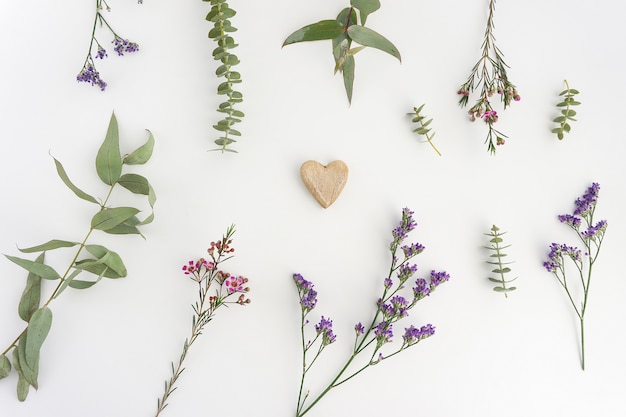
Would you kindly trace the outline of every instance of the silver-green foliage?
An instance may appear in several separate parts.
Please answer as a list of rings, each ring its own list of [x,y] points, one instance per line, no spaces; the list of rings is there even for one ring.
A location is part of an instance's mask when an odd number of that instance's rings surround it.
[[[352,99],[355,65],[354,55],[367,47],[378,49],[391,55],[401,61],[401,56],[395,45],[378,33],[365,26],[368,15],[381,8],[379,0],[350,0],[351,6],[342,10],[334,20],[324,20],[302,27],[288,36],[282,46],[300,42],[323,40],[332,40],[332,51],[335,62],[335,74],[338,70],[343,76],[344,86],[350,103]],[[353,41],[361,46],[352,47]]]
[[[436,133],[437,132],[430,133],[432,129],[428,126],[432,123],[432,118],[425,121],[426,117],[421,114],[420,113],[425,105],[425,103],[418,107],[414,107],[413,112],[407,114],[412,117],[412,122],[417,124],[417,127],[412,131],[419,135],[423,135],[439,156],[441,156],[440,152],[437,148],[432,141]]]
[[[507,293],[515,290],[517,288],[512,286],[507,287],[507,284],[518,278],[508,279],[504,276],[512,270],[507,265],[513,262],[503,262],[503,258],[508,255],[502,251],[511,245],[501,246],[503,241],[502,236],[506,233],[504,232],[500,233],[500,229],[495,225],[493,225],[489,234],[484,234],[492,238],[488,241],[492,244],[484,247],[493,252],[490,256],[494,260],[488,260],[487,263],[496,267],[491,271],[498,276],[497,278],[487,277],[490,281],[498,284],[492,289],[495,291],[504,293],[505,297],[508,297]]]
[[[565,80],[566,89],[561,92],[558,96],[564,96],[562,101],[556,105],[561,109],[561,115],[552,120],[560,125],[551,131],[556,134],[559,140],[564,139],[564,134],[570,132],[571,128],[569,121],[577,121],[574,117],[577,112],[570,107],[581,105],[581,102],[576,101],[575,96],[580,93],[578,90],[569,88],[569,83]]]
[[[156,195],[147,179],[139,174],[122,173],[124,166],[144,164],[151,158],[155,138],[150,134],[147,142],[128,155],[121,156],[118,129],[116,118],[112,114],[105,139],[97,154],[95,163],[97,176],[109,187],[102,202],[79,188],[70,180],[61,162],[53,158],[58,175],[66,186],[79,198],[97,205],[99,209],[91,219],[89,229],[82,241],[72,241],[53,239],[43,244],[18,250],[23,253],[40,253],[34,261],[20,257],[5,255],[7,259],[28,271],[26,284],[18,306],[19,317],[27,323],[26,327],[0,355],[0,379],[8,376],[14,367],[18,375],[17,394],[19,401],[25,401],[31,386],[38,390],[38,381],[40,350],[52,325],[52,313],[48,305],[68,287],[76,289],[87,289],[99,282],[103,277],[115,279],[125,277],[127,273],[125,265],[119,255],[103,246],[87,243],[93,232],[98,230],[111,234],[141,234],[139,227],[153,221],[153,207],[156,201]],[[109,207],[108,203],[116,184],[135,194],[146,195],[152,213],[142,220],[137,217],[139,209],[132,207]],[[64,248],[76,248],[69,264],[61,274],[45,263],[45,252]],[[42,280],[55,281],[56,285],[47,300],[42,304]],[[81,273],[92,274],[92,279],[82,280],[76,279]],[[8,355],[12,351],[12,360]]]
[[[208,33],[208,37],[218,43],[212,54],[214,59],[222,63],[216,70],[217,77],[224,80],[217,86],[217,95],[226,96],[226,100],[219,105],[217,111],[225,116],[213,127],[223,135],[214,141],[220,148],[214,150],[237,152],[227,147],[236,141],[233,136],[240,137],[241,133],[233,128],[235,124],[240,123],[244,113],[234,107],[243,101],[242,93],[234,89],[234,85],[241,83],[241,74],[231,69],[240,62],[238,57],[230,51],[238,46],[230,34],[237,30],[231,23],[229,19],[236,15],[236,11],[231,8],[225,0],[202,0],[209,1],[212,7],[205,19],[215,25]]]

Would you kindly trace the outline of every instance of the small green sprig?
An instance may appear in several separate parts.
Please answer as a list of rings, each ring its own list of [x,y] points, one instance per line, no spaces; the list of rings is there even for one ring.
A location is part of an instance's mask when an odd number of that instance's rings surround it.
[[[430,134],[431,130],[432,129],[428,127],[431,123],[433,119],[432,118],[425,121],[426,117],[420,114],[421,111],[425,105],[424,103],[420,106],[414,108],[412,113],[407,113],[407,115],[412,116],[412,123],[419,123],[419,125],[416,129],[412,130],[419,135],[425,136],[428,142],[439,156],[442,155],[432,141],[436,133],[434,132]]]
[[[484,234],[492,238],[488,241],[492,244],[489,246],[485,246],[485,248],[493,252],[490,256],[490,258],[495,258],[495,260],[488,260],[487,263],[496,267],[491,272],[499,275],[499,278],[487,277],[490,281],[498,284],[493,289],[494,291],[503,293],[508,298],[508,293],[517,289],[513,286],[507,287],[507,284],[517,279],[517,277],[512,279],[506,279],[504,275],[512,271],[507,265],[513,262],[503,262],[502,258],[508,255],[503,251],[511,245],[501,246],[503,241],[502,237],[506,232],[501,233],[499,228],[495,224],[490,228],[490,233]]]
[[[482,46],[482,55],[472,69],[471,73],[466,82],[461,85],[457,92],[460,96],[459,105],[464,108],[468,103],[470,94],[480,85],[480,94],[476,102],[468,112],[471,122],[481,118],[488,126],[488,133],[485,142],[488,146],[488,150],[491,154],[495,154],[497,145],[503,145],[507,136],[493,127],[499,118],[497,111],[493,109],[490,99],[494,93],[498,94],[505,110],[511,104],[511,100],[518,102],[521,98],[514,84],[509,81],[507,70],[509,66],[505,63],[502,53],[495,43],[496,39],[493,33],[495,27],[494,22],[495,0],[490,0],[488,18]]]
[[[23,253],[40,253],[34,261],[14,256],[4,255],[11,261],[28,271],[27,282],[18,306],[19,317],[27,323],[25,328],[8,346],[0,355],[0,380],[11,373],[11,362],[18,375],[17,396],[20,401],[25,401],[31,386],[38,390],[38,381],[40,350],[52,325],[52,313],[49,305],[68,287],[76,289],[87,289],[99,282],[103,277],[114,279],[125,277],[127,273],[125,265],[119,255],[103,246],[87,243],[93,232],[98,230],[111,234],[137,234],[143,236],[138,228],[153,221],[154,216],[153,212],[142,221],[137,217],[139,209],[132,207],[109,207],[109,201],[114,189],[118,185],[135,194],[145,195],[152,209],[156,201],[156,196],[148,180],[141,175],[129,173],[122,174],[123,166],[145,164],[151,157],[154,144],[154,139],[151,133],[147,142],[128,155],[122,156],[120,152],[117,119],[112,114],[105,139],[98,152],[95,163],[98,177],[109,187],[103,202],[78,188],[69,178],[62,164],[54,158],[57,173],[66,186],[79,198],[97,205],[98,210],[91,220],[89,229],[82,241],[70,241],[54,239],[40,245],[18,250]],[[63,274],[58,273],[55,269],[45,263],[45,255],[48,250],[78,247]],[[41,304],[43,280],[57,281],[57,284],[45,302]],[[84,280],[75,279],[82,273],[91,273],[96,279]],[[12,350],[12,360],[7,356]]]
[[[335,62],[335,73],[342,72],[344,84],[349,103],[352,99],[355,67],[354,55],[367,47],[378,49],[395,57],[401,61],[401,57],[397,48],[388,40],[380,34],[365,26],[368,15],[381,8],[379,0],[350,0],[351,6],[342,10],[338,15],[336,19],[324,20],[303,27],[289,35],[283,43],[283,47],[294,43],[321,40],[332,40],[332,51]],[[352,48],[353,41],[360,45]]]
[[[236,15],[236,11],[230,7],[225,0],[202,0],[206,2],[210,1],[212,7],[205,19],[214,24],[207,36],[216,42],[217,46],[212,53],[214,60],[222,62],[216,71],[216,76],[223,81],[217,86],[217,94],[227,99],[219,105],[217,111],[225,115],[213,128],[223,134],[214,143],[220,147],[212,150],[237,152],[227,147],[236,141],[232,136],[241,136],[240,132],[232,127],[236,124],[240,123],[244,113],[234,107],[243,101],[242,93],[234,89],[234,85],[241,83],[241,74],[231,68],[240,63],[238,57],[230,51],[238,46],[230,34],[238,30],[231,23],[230,18]]]
[[[575,89],[571,89],[567,80],[564,80],[566,88],[558,95],[563,97],[563,101],[555,105],[560,108],[565,108],[561,110],[561,115],[552,120],[560,125],[551,131],[556,134],[559,140],[563,139],[565,133],[570,133],[571,127],[568,121],[577,121],[574,117],[576,115],[576,111],[570,108],[573,106],[577,106],[581,104],[580,102],[576,101],[575,96],[580,92]]]
[[[218,308],[232,304],[245,305],[250,303],[250,299],[245,294],[249,292],[249,287],[245,286],[249,279],[241,276],[235,276],[221,270],[219,265],[233,257],[232,237],[235,232],[235,226],[231,225],[221,239],[211,244],[207,251],[211,260],[203,258],[189,261],[182,269],[187,276],[198,285],[198,300],[192,305],[193,311],[191,335],[184,342],[182,352],[177,365],[171,364],[172,376],[165,383],[165,390],[162,398],[157,400],[157,411],[155,417],[159,416],[168,404],[168,399],[175,389],[175,385],[184,369],[183,364],[191,346],[202,333],[203,329],[214,317]],[[231,299],[238,295],[236,301]]]

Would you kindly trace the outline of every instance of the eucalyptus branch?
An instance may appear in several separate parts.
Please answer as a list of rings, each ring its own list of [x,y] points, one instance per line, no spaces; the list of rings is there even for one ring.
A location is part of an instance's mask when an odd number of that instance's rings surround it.
[[[491,245],[484,247],[492,252],[489,258],[495,258],[495,261],[487,261],[488,264],[496,266],[491,272],[499,275],[499,278],[487,277],[490,281],[498,284],[492,289],[495,291],[504,293],[505,297],[508,298],[508,292],[514,291],[516,287],[511,286],[507,288],[507,284],[518,278],[506,279],[504,275],[512,271],[507,265],[513,262],[503,262],[503,258],[508,255],[503,251],[511,245],[502,246],[500,245],[503,241],[502,237],[506,232],[501,233],[499,228],[495,225],[493,225],[490,233],[486,234],[487,236],[491,237],[490,241]]]
[[[427,127],[432,123],[432,118],[425,121],[426,117],[420,114],[421,111],[425,105],[424,103],[418,107],[414,107],[413,112],[407,114],[412,117],[412,123],[419,123],[419,125],[416,129],[412,130],[419,135],[425,136],[428,142],[439,156],[442,155],[432,141],[435,135],[435,132],[431,133],[430,134],[431,128]]]
[[[213,6],[205,19],[214,24],[213,28],[209,31],[208,36],[216,42],[218,46],[212,51],[213,59],[222,63],[216,70],[217,77],[225,79],[217,86],[217,95],[226,96],[226,100],[218,106],[217,111],[226,116],[212,127],[223,135],[214,142],[220,147],[216,150],[232,152],[237,152],[227,147],[236,141],[232,136],[241,136],[240,132],[232,127],[239,122],[244,116],[243,112],[234,107],[243,101],[242,93],[234,89],[234,85],[241,83],[241,74],[231,69],[240,63],[238,57],[230,51],[238,46],[230,34],[238,30],[231,23],[230,19],[236,15],[236,11],[229,6],[226,0],[202,0],[209,3]]]
[[[576,199],[575,204],[576,208],[572,214],[564,214],[558,216],[559,221],[567,225],[575,231],[578,238],[582,243],[585,249],[584,254],[576,247],[552,242],[548,256],[548,260],[543,263],[544,267],[556,277],[558,282],[564,289],[579,320],[580,338],[580,350],[581,368],[585,370],[585,352],[584,321],[588,299],[593,267],[600,251],[602,243],[608,224],[606,220],[594,221],[594,216],[600,187],[597,183],[593,183],[580,198]],[[565,259],[570,259],[574,264],[580,280],[583,296],[579,307],[573,298],[571,288],[566,278]]]
[[[502,52],[496,45],[496,40],[493,33],[495,28],[494,20],[495,0],[490,0],[488,18],[482,46],[482,56],[473,67],[469,77],[461,86],[456,93],[461,96],[458,104],[464,108],[468,103],[470,94],[480,87],[480,95],[468,112],[471,122],[481,118],[488,126],[488,131],[486,141],[490,153],[495,154],[497,145],[503,145],[507,136],[497,130],[492,125],[498,121],[498,113],[493,109],[490,99],[494,93],[498,94],[505,110],[510,105],[512,100],[517,102],[521,99],[514,84],[509,81],[507,70],[508,66],[504,61]]]
[[[349,103],[352,99],[355,67],[355,55],[368,47],[375,48],[387,53],[401,61],[401,57],[397,48],[386,38],[365,25],[368,16],[380,8],[380,0],[350,0],[350,7],[344,8],[335,19],[323,20],[303,27],[294,32],[285,39],[283,46],[301,42],[324,40],[331,40],[332,46],[332,52],[335,62],[334,73],[340,72],[343,76],[344,85]],[[353,41],[361,46],[352,47]]]
[[[213,318],[218,308],[232,304],[247,305],[251,300],[244,295],[250,290],[246,285],[248,279],[241,276],[233,276],[221,270],[220,266],[232,257],[234,250],[232,246],[232,237],[235,231],[234,225],[230,225],[222,239],[212,243],[207,251],[211,259],[210,261],[203,258],[189,261],[182,269],[189,278],[198,284],[198,300],[192,307],[194,314],[192,318],[192,327],[190,337],[185,339],[180,357],[176,366],[172,363],[171,367],[172,373],[170,379],[165,382],[164,396],[157,400],[157,410],[155,417],[159,416],[167,406],[169,397],[176,388],[175,385],[184,369],[183,365],[191,346],[202,333],[203,329]],[[238,296],[235,301],[231,301],[231,297]]]
[[[448,281],[449,275],[445,272],[431,271],[429,281],[418,277],[412,290],[412,298],[410,302],[398,293],[417,270],[417,266],[408,262],[424,250],[424,246],[418,243],[402,244],[417,224],[412,217],[413,212],[403,208],[401,224],[392,231],[393,240],[389,247],[391,254],[391,263],[388,276],[384,279],[382,295],[376,301],[376,309],[370,324],[367,328],[360,323],[355,324],[355,341],[352,353],[328,385],[308,404],[309,391],[304,392],[306,374],[325,348],[336,341],[332,328],[332,320],[323,316],[315,328],[316,338],[311,342],[305,343],[305,328],[308,323],[307,316],[317,305],[317,292],[313,289],[314,285],[299,274],[294,274],[293,278],[297,288],[300,302],[301,316],[302,370],[296,412],[296,417],[301,417],[308,413],[330,390],[348,381],[365,370],[431,336],[435,333],[435,328],[430,324],[417,328],[412,325],[405,330],[402,344],[387,355],[382,353],[383,348],[393,341],[393,324],[408,316],[409,310],[413,308],[418,301],[426,297],[442,283]],[[369,359],[354,371],[352,367],[353,361],[368,348],[374,346]],[[313,360],[307,364],[307,351],[320,338],[319,347]],[[399,248],[403,254],[400,262],[397,252]]]
[[[138,44],[120,36],[107,21],[103,13],[105,7],[107,12],[112,11],[105,0],[95,0],[95,11],[90,41],[89,46],[83,66],[77,77],[77,82],[84,82],[89,84],[98,86],[103,92],[108,84],[100,78],[100,73],[97,71],[94,59],[94,55],[96,59],[103,59],[108,57],[107,51],[96,38],[96,31],[99,22],[100,27],[105,27],[113,36],[114,50],[118,56],[122,56],[126,53],[132,53],[139,50]],[[98,50],[94,53],[94,47]],[[137,2],[142,4],[142,0]]]
[[[103,246],[87,243],[93,232],[97,230],[112,234],[137,234],[142,236],[139,227],[151,223],[154,217],[152,213],[142,221],[136,217],[140,210],[133,207],[108,207],[108,203],[114,189],[118,184],[134,194],[146,195],[151,210],[156,202],[156,195],[147,179],[138,174],[122,174],[123,166],[128,165],[145,164],[151,157],[155,139],[150,135],[148,141],[130,154],[122,157],[119,146],[119,136],[116,118],[112,115],[105,139],[98,152],[96,159],[96,172],[102,181],[109,189],[102,203],[76,186],[69,178],[63,166],[58,160],[54,159],[58,175],[67,187],[79,198],[97,205],[98,210],[91,220],[90,228],[81,242],[53,239],[43,244],[18,250],[23,253],[40,253],[34,261],[14,256],[5,255],[7,259],[28,271],[27,281],[18,306],[18,315],[27,323],[26,327],[0,355],[0,379],[9,375],[12,369],[8,354],[11,350],[13,366],[18,374],[17,395],[20,402],[25,400],[31,386],[38,390],[39,361],[41,348],[49,332],[52,322],[52,313],[49,306],[67,287],[78,289],[87,289],[99,282],[103,277],[115,279],[125,277],[127,273],[125,265],[119,255]],[[63,275],[58,274],[55,269],[45,263],[45,252],[63,248],[78,247]],[[42,280],[59,281],[46,301],[41,305]],[[94,274],[96,280],[79,280],[75,278],[83,272]],[[85,249],[90,254],[79,260]]]
[[[551,131],[556,134],[559,140],[564,139],[564,134],[570,132],[571,128],[569,121],[577,121],[574,117],[577,112],[570,107],[581,105],[581,102],[576,101],[575,96],[580,93],[578,90],[570,88],[569,84],[566,79],[564,81],[566,88],[558,95],[563,97],[563,101],[555,105],[560,108],[565,108],[561,110],[561,115],[552,120],[560,125]]]

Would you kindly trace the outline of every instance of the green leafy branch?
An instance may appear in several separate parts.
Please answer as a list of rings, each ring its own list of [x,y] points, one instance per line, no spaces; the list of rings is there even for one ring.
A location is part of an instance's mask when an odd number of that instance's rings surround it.
[[[511,245],[504,246],[500,246],[503,241],[502,236],[506,233],[504,232],[500,233],[500,229],[495,225],[492,225],[490,233],[484,235],[491,237],[490,242],[492,246],[485,246],[485,248],[493,252],[490,256],[490,258],[495,258],[495,261],[487,261],[488,264],[496,266],[491,272],[499,275],[499,278],[487,277],[490,281],[498,284],[493,289],[494,291],[503,293],[508,298],[508,292],[514,291],[516,287],[511,286],[507,288],[507,284],[518,278],[506,279],[504,275],[512,271],[511,269],[505,265],[511,264],[513,262],[503,262],[502,258],[508,256],[502,251]]]
[[[378,49],[395,57],[401,61],[401,57],[397,48],[388,40],[380,34],[365,26],[368,15],[381,8],[379,0],[350,0],[351,7],[345,8],[339,13],[336,19],[330,20],[323,20],[303,27],[289,35],[283,43],[283,47],[294,43],[321,40],[332,40],[332,51],[335,62],[335,73],[342,72],[344,84],[349,103],[352,99],[355,65],[354,55],[367,47]],[[360,45],[352,48],[353,41]]]
[[[426,104],[422,104],[422,105],[418,107],[414,107],[413,112],[407,114],[412,117],[412,123],[419,123],[419,127],[413,130],[416,134],[425,136],[428,142],[439,156],[442,155],[432,141],[436,133],[434,132],[430,135],[431,128],[428,127],[431,123],[433,119],[432,118],[425,121],[424,120],[426,117],[420,114],[421,111]]]
[[[576,101],[575,96],[580,93],[577,89],[570,89],[568,81],[564,80],[566,88],[558,95],[563,97],[563,101],[557,104],[557,107],[561,108],[565,107],[561,111],[561,115],[552,120],[560,125],[559,127],[552,129],[552,133],[556,134],[559,140],[563,139],[565,133],[570,133],[571,127],[568,121],[577,121],[574,117],[576,115],[576,111],[570,108],[573,106],[577,106],[581,104],[580,102]]]
[[[4,255],[11,261],[28,271],[27,281],[18,306],[19,317],[28,325],[0,355],[0,379],[9,375],[11,371],[11,361],[18,375],[17,396],[20,401],[25,401],[31,386],[38,390],[38,381],[40,350],[52,325],[52,313],[48,305],[68,287],[78,289],[87,289],[99,282],[103,277],[113,279],[125,277],[127,273],[125,265],[119,255],[103,246],[87,243],[92,233],[97,230],[112,234],[137,234],[143,236],[138,227],[151,223],[154,217],[153,208],[156,201],[156,195],[147,179],[139,174],[122,174],[122,166],[144,164],[151,158],[154,144],[154,139],[151,133],[147,142],[131,153],[122,157],[120,153],[118,127],[115,115],[112,114],[105,139],[97,154],[95,163],[98,176],[109,188],[103,203],[78,188],[69,178],[61,162],[53,158],[56,166],[57,173],[66,186],[80,199],[96,204],[99,208],[91,220],[88,232],[80,242],[54,239],[40,245],[18,250],[23,253],[40,253],[34,261],[14,256]],[[152,212],[141,221],[137,216],[140,210],[133,207],[108,207],[108,202],[116,184],[135,194],[146,195]],[[77,247],[76,251],[69,265],[63,274],[59,274],[53,267],[45,264],[45,253],[52,250]],[[57,285],[45,302],[41,304],[42,280],[57,281]],[[96,279],[80,280],[76,278],[82,273],[91,273]],[[8,354],[12,349],[12,360],[8,359]],[[89,254],[85,257],[81,257],[85,250]]]
[[[239,58],[230,51],[238,46],[230,34],[237,30],[231,23],[229,19],[236,15],[236,11],[231,8],[225,0],[202,0],[209,1],[212,6],[210,11],[206,17],[206,20],[214,23],[214,27],[208,32],[208,37],[214,40],[218,45],[212,52],[214,60],[222,62],[216,71],[216,76],[224,80],[217,86],[217,95],[226,96],[226,100],[219,105],[217,111],[226,116],[212,127],[223,135],[214,142],[220,147],[216,150],[234,152],[228,146],[237,141],[232,136],[241,137],[241,133],[233,128],[235,124],[240,123],[245,114],[234,106],[243,101],[242,93],[234,89],[234,84],[241,83],[241,76],[239,72],[233,71],[232,67],[240,63]]]

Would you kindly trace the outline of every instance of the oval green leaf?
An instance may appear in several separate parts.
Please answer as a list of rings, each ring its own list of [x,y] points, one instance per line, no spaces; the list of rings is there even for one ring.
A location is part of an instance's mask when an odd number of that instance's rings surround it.
[[[357,25],[348,26],[347,32],[349,37],[356,42],[362,45],[375,48],[385,52],[395,57],[401,61],[401,57],[399,51],[391,42],[381,35],[371,29]]]
[[[48,334],[51,326],[52,318],[52,312],[48,307],[44,307],[37,310],[32,316],[27,329],[26,336],[25,357],[26,363],[30,366],[38,365],[40,349]]]
[[[52,280],[59,279],[60,275],[51,267],[47,265],[38,262],[16,257],[5,255],[5,257],[30,272],[42,278]]]
[[[2,379],[6,377],[10,374],[11,368],[11,364],[7,356],[5,355],[1,355],[0,358],[0,379]]]
[[[136,174],[124,174],[119,178],[118,183],[123,187],[136,194],[148,195],[149,191],[149,184],[146,178],[140,175]]]
[[[18,306],[18,314],[24,321],[29,322],[33,314],[39,307],[41,296],[41,277],[31,272],[29,272],[27,279],[26,286],[21,296]],[[39,255],[39,257],[34,261],[38,263],[44,264],[45,251]]]
[[[129,155],[126,156],[123,160],[123,164],[130,165],[137,165],[144,164],[151,158],[153,151],[155,141],[153,135],[148,129],[149,137],[146,143],[138,148]]]
[[[137,214],[139,210],[132,207],[119,207],[115,208],[106,208],[95,214],[91,221],[91,228],[105,231],[125,222],[127,220]]]
[[[324,20],[303,27],[294,32],[286,38],[283,44],[283,47],[287,45],[299,42],[322,40],[328,40],[333,39],[341,35],[345,30],[344,26],[337,20]]]
[[[113,185],[120,178],[122,167],[122,161],[119,146],[119,134],[117,121],[114,112],[111,117],[105,138],[97,154],[96,161],[96,166],[97,174],[104,183],[108,185]]]

